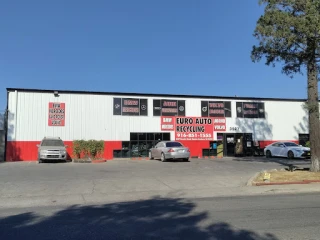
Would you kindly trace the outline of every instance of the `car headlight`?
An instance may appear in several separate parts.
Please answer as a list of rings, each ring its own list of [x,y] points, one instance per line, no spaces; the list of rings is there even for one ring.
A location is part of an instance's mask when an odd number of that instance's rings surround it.
[[[40,154],[46,154],[48,152],[46,150],[42,150],[41,149]]]
[[[66,151],[64,150],[59,152],[62,154],[66,154]]]

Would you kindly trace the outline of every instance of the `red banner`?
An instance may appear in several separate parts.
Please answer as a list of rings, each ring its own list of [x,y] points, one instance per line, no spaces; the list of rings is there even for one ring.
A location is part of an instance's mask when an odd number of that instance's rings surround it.
[[[51,126],[65,126],[65,103],[57,103],[49,102],[49,106],[48,121],[48,125]]]
[[[161,130],[164,131],[174,131],[175,117],[168,117],[162,116],[161,119]]]
[[[214,131],[217,132],[218,132],[226,131],[226,118],[222,117],[220,118],[214,118],[213,123],[214,127]]]
[[[208,117],[175,117],[175,140],[179,141],[180,140],[213,140],[213,119]]]

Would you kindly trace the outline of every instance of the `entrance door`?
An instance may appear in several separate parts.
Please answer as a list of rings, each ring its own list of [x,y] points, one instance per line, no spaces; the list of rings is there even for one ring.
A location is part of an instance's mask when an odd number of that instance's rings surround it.
[[[226,156],[235,156],[235,135],[233,134],[224,134],[225,138],[224,140],[226,148],[225,147]]]

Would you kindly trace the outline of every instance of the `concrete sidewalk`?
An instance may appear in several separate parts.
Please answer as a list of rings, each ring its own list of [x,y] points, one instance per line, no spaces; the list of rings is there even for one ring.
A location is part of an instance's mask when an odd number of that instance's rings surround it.
[[[164,163],[152,160],[148,161],[112,161],[100,164],[70,163],[48,164],[24,163],[5,163],[0,165],[0,208],[39,206],[50,205],[61,205],[88,204],[137,200],[150,198],[155,196],[169,198],[194,198],[213,197],[284,193],[309,192],[320,191],[320,184],[273,186],[254,187],[246,186],[248,180],[257,172],[265,169],[282,168],[283,165],[273,162],[253,161],[214,160],[196,159],[187,163],[179,162],[170,162]]]

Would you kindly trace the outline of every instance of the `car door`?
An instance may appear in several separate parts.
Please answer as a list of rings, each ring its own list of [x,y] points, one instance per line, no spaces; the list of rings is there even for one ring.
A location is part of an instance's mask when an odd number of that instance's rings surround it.
[[[279,144],[279,155],[277,156],[283,157],[287,157],[288,148],[283,144]]]
[[[270,149],[272,156],[279,156],[280,152],[280,143],[276,143],[272,145]]]
[[[156,144],[155,148],[153,150],[153,156],[155,159],[159,159],[161,156],[161,149],[162,143],[160,142],[157,144]]]

